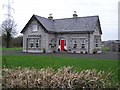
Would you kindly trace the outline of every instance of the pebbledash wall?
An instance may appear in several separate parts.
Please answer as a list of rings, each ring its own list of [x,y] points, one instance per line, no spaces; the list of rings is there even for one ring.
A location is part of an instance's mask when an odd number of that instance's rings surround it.
[[[65,40],[64,45],[64,51],[61,52],[81,53],[93,53],[96,48],[97,53],[101,53],[101,35],[103,34],[101,34],[99,29],[97,25],[96,26],[96,27],[93,33],[88,33],[90,32],[86,33],[51,33],[45,32],[45,29],[40,24],[37,20],[31,20],[33,21],[29,23],[25,31],[24,30],[23,39],[23,52],[31,52],[33,53],[38,52],[42,53],[44,52],[49,53],[55,51],[55,52],[59,52],[61,51],[60,40]],[[32,27],[33,25],[37,25],[37,31],[32,31],[33,27]],[[83,43],[84,48],[81,48],[82,46]],[[76,44],[77,44],[75,48],[74,45]]]

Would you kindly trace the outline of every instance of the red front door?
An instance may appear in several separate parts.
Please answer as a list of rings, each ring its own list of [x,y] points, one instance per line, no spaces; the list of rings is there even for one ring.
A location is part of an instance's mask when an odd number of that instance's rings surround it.
[[[60,46],[61,50],[59,51],[64,51],[64,42],[65,44],[64,40],[60,40]]]

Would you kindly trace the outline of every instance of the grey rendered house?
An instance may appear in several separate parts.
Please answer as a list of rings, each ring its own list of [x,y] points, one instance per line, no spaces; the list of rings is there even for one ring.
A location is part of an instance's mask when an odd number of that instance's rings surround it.
[[[47,52],[45,53],[54,52],[62,52],[81,53],[92,53],[96,50],[97,53],[101,53],[101,37],[102,33],[99,18],[99,16],[92,16],[82,17],[78,17],[76,13],[74,13],[72,18],[54,19],[53,18],[51,14],[48,18],[47,18],[35,15],[32,16],[21,32],[22,34],[23,32],[23,52],[33,52],[31,53],[38,52]]]

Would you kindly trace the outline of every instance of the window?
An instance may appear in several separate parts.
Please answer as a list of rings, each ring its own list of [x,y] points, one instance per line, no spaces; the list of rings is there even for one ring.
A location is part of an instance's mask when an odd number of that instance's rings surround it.
[[[33,48],[34,44],[33,43],[33,39],[30,39],[30,47]]]
[[[96,44],[96,47],[98,47],[98,44]]]
[[[37,48],[41,47],[41,38],[36,38],[38,39],[34,38],[30,38],[32,39],[29,39],[29,48]]]
[[[74,44],[73,48],[77,48],[77,44]]]
[[[33,25],[32,26],[32,31],[34,32],[38,30],[38,26],[35,24]]]
[[[85,40],[82,40],[82,43],[85,43]]]
[[[82,44],[81,47],[83,50],[85,48],[85,44]]]
[[[73,40],[73,48],[77,48],[77,41],[75,40]]]
[[[31,42],[30,47],[33,48],[33,43],[32,44]]]
[[[96,38],[95,43],[98,43],[98,39],[97,40]]]
[[[39,45],[39,40],[36,40],[36,46],[38,49]]]
[[[81,49],[85,49],[86,39],[81,39]]]
[[[56,46],[55,42],[56,44],[55,38],[51,38],[49,41],[49,45],[52,49],[53,48]],[[60,41],[59,39],[59,43],[60,45]]]
[[[76,43],[76,40],[73,42]]]

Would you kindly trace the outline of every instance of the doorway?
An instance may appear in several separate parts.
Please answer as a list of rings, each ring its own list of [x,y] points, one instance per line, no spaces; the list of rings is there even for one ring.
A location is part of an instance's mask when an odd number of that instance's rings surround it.
[[[60,40],[60,51],[64,51],[65,40]]]

